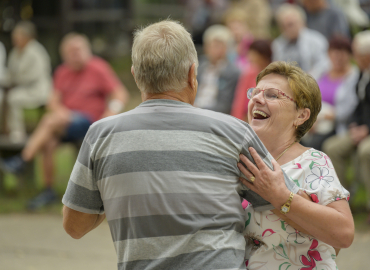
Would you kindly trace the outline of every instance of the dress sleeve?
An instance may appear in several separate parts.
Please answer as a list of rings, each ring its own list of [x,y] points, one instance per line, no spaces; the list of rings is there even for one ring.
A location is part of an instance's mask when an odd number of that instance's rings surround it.
[[[81,212],[91,214],[103,214],[104,212],[103,202],[96,182],[93,175],[93,162],[91,156],[91,147],[88,141],[89,133],[88,131],[82,145],[80,151],[69,180],[66,192],[64,195],[62,200],[63,204],[72,209]]]
[[[303,187],[304,191],[311,197],[313,201],[322,205],[327,205],[333,202],[343,199],[349,200],[350,194],[341,184],[339,179],[336,173],[333,165],[329,157],[325,153],[318,151],[314,151],[309,158],[305,160],[304,164],[305,176]]]

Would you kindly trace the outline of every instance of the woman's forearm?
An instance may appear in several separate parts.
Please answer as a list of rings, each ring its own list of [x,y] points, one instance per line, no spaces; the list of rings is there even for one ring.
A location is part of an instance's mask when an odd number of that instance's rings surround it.
[[[324,242],[336,248],[346,248],[350,246],[354,237],[354,224],[351,212],[347,202],[344,200],[337,201],[325,206],[310,202],[299,196],[294,196],[290,210],[285,216],[290,219],[299,226],[301,226],[307,233]]]

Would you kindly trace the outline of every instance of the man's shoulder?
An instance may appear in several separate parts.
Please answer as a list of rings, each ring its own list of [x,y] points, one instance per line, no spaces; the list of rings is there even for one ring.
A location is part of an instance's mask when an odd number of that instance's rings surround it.
[[[156,126],[155,129],[161,129],[160,125],[165,119],[167,114],[170,121],[174,120],[181,123],[178,128],[190,129],[213,130],[227,130],[227,134],[236,134],[233,136],[239,136],[247,132],[248,124],[241,120],[229,115],[204,109],[189,106],[175,111],[169,108],[163,110],[157,109],[153,112],[146,107],[138,106],[137,108],[117,115],[104,118],[93,123],[90,128],[91,140],[92,144],[98,137],[103,137],[123,130],[128,131],[132,129],[136,129],[142,125],[144,129]],[[160,119],[159,123],[155,122]],[[164,127],[166,130],[168,127]]]

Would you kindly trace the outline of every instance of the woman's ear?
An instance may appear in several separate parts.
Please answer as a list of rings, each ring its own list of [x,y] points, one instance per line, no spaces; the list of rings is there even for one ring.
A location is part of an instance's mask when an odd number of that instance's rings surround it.
[[[305,122],[310,118],[310,115],[311,113],[309,108],[305,108],[301,109],[298,109],[298,114],[296,122],[296,126],[300,126],[301,125]]]

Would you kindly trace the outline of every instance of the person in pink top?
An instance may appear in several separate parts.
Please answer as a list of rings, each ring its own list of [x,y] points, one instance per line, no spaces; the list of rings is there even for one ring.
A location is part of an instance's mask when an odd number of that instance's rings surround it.
[[[29,209],[35,209],[52,202],[56,199],[56,194],[52,189],[52,185],[54,176],[53,153],[60,142],[77,142],[83,139],[91,124],[97,120],[122,112],[128,100],[128,93],[106,61],[92,55],[88,39],[83,35],[75,33],[70,33],[63,38],[60,48],[63,64],[58,67],[54,75],[54,90],[48,104],[48,112],[42,119],[20,155],[0,161],[1,168],[5,171],[17,174],[23,170],[27,162],[31,161],[40,151],[43,155],[43,169],[46,188],[41,194],[29,202]]]
[[[247,121],[248,105],[249,100],[247,97],[247,90],[252,87],[256,87],[256,79],[258,74],[266,67],[271,63],[272,55],[271,44],[272,43],[268,40],[259,39],[252,42],[249,48],[248,54],[248,58],[250,63],[244,72],[240,77],[236,90],[232,107],[231,115],[235,117],[244,121]]]

